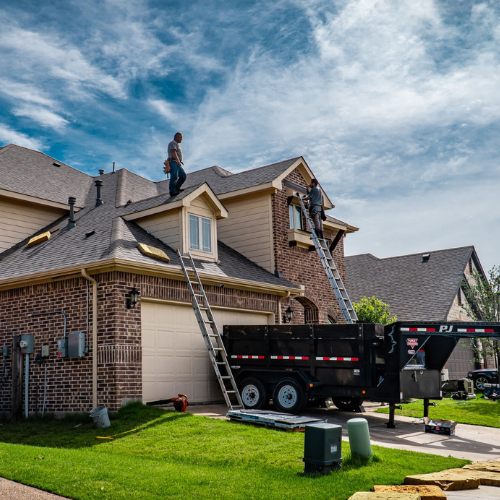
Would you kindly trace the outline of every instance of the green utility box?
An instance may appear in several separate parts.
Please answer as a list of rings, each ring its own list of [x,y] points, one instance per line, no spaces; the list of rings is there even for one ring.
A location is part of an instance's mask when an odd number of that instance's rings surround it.
[[[305,465],[304,474],[316,473],[325,474],[330,474],[334,468],[340,467],[342,460],[341,454],[342,426],[326,423],[313,423],[305,426],[304,459]]]

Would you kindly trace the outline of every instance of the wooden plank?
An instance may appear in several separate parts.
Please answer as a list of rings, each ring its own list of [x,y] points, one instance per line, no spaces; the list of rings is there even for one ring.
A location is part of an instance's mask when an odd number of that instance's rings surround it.
[[[22,395],[23,392],[22,387],[22,382],[23,360],[20,347],[21,335],[14,335],[13,339],[12,358],[12,384],[11,407],[11,421],[15,422],[19,421],[22,415],[22,408],[23,404]]]

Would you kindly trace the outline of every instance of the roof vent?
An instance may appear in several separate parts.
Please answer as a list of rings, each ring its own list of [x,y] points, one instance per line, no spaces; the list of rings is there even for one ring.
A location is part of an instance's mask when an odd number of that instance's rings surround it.
[[[102,182],[101,180],[97,180],[96,179],[95,184],[97,190],[96,201],[95,207],[101,206],[103,203],[102,199],[101,198],[101,192]]]
[[[95,234],[95,230],[90,230],[85,233],[85,237],[88,238],[94,234]]]
[[[74,206],[76,202],[76,198],[74,197],[69,197],[68,202],[70,209],[69,219],[68,222],[67,229],[71,229],[72,228],[76,225],[74,217]]]
[[[99,169],[99,175],[103,175],[105,171],[104,169]]]
[[[423,254],[422,257],[422,262],[428,262],[430,258],[430,254],[428,252],[427,254]]]
[[[61,167],[61,163],[54,161],[53,164],[53,166],[57,167]]]

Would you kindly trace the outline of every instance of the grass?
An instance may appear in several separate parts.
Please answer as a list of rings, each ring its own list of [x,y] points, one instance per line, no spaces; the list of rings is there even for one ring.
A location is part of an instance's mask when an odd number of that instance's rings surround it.
[[[500,401],[487,400],[480,397],[475,398],[477,399],[463,400],[444,399],[440,401],[436,401],[436,406],[429,407],[429,417],[433,419],[452,420],[460,423],[500,428]],[[396,410],[396,415],[412,417],[423,417],[423,400],[416,400],[418,401],[402,405],[402,410]],[[380,413],[389,413],[388,407],[375,410]]]
[[[330,476],[304,477],[299,475],[305,466],[302,461],[304,433],[286,432],[188,414],[169,412],[135,403],[122,408],[112,419],[110,429],[96,430],[87,416],[74,416],[61,420],[50,418],[30,420],[16,424],[0,425],[0,476],[75,499],[152,499],[175,498],[224,499],[314,499],[345,500],[355,491],[369,490],[374,484],[401,484],[406,475],[436,471],[464,465],[468,461],[373,446],[375,457],[366,463],[351,458],[348,443],[342,443],[343,468]],[[114,436],[113,440],[97,438],[97,436]]]

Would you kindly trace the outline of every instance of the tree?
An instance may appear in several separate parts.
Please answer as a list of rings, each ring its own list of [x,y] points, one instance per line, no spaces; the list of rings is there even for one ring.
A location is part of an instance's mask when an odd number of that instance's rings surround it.
[[[378,299],[374,296],[368,299],[365,295],[360,302],[352,304],[358,317],[358,320],[362,322],[369,322],[385,324],[390,324],[397,321],[397,315],[390,316],[389,305]]]
[[[462,306],[465,312],[472,318],[477,321],[497,322],[500,321],[500,267],[494,265],[488,273],[489,278],[481,274],[477,270],[473,272],[471,281],[462,281],[462,287],[465,293],[467,300]],[[477,342],[472,342],[470,347],[474,350],[479,361],[482,361],[487,356],[495,357],[497,366],[500,366],[500,339],[484,338]]]

